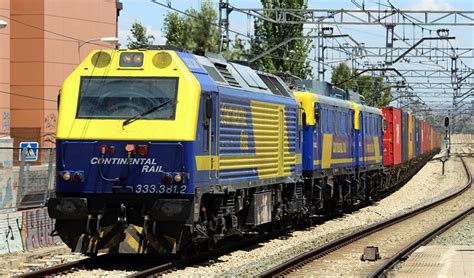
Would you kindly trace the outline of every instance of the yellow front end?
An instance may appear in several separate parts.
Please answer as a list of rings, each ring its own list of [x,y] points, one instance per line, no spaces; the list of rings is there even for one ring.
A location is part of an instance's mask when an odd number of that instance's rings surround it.
[[[74,71],[65,81],[61,90],[60,109],[57,130],[57,139],[86,139],[109,140],[149,140],[172,141],[195,141],[200,95],[200,86],[198,81],[174,51],[152,50],[109,50],[92,52]],[[85,77],[155,77],[178,78],[175,118],[171,120],[167,119],[153,120],[139,120],[130,125],[123,126],[124,119],[98,119],[78,118],[78,104],[81,81]],[[142,53],[143,61],[141,66],[135,67],[120,66],[120,55],[126,53]],[[98,109],[106,109],[106,107],[98,107]]]

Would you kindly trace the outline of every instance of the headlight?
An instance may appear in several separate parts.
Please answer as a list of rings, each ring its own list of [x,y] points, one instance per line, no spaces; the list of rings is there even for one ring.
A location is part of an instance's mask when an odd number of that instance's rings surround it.
[[[174,181],[177,183],[181,182],[182,180],[182,176],[180,174],[176,174],[174,177]]]
[[[67,171],[64,171],[62,174],[62,176],[63,180],[68,181],[71,179],[71,173]]]

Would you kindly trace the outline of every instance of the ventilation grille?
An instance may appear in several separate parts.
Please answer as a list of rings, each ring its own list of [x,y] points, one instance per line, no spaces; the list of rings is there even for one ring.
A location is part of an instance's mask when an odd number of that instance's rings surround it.
[[[239,84],[228,70],[226,66],[226,65],[217,64],[216,62],[215,66],[220,73],[229,84],[230,85],[236,87],[241,87],[240,84]]]
[[[276,95],[290,97],[290,96],[284,87],[277,81],[275,77],[268,76],[263,74],[258,74],[259,76],[264,82],[273,94]]]

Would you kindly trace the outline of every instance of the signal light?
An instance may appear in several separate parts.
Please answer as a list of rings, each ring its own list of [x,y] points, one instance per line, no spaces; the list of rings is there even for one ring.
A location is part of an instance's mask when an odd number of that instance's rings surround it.
[[[109,149],[109,153],[113,155],[115,152],[115,146],[110,146]]]
[[[108,149],[107,145],[101,145],[99,149],[100,154],[104,155],[107,151]]]
[[[62,176],[63,180],[68,181],[71,179],[71,175],[68,171],[64,171],[62,174]]]
[[[119,65],[121,67],[141,67],[143,64],[143,60],[144,54],[140,52],[124,52],[120,54],[120,58]]]
[[[162,183],[166,185],[170,184],[170,183],[172,179],[171,175],[167,174],[165,174],[162,178]]]
[[[74,173],[73,177],[73,181],[77,182],[81,182],[85,179],[83,179],[83,175],[79,172],[75,172],[77,173]]]
[[[136,64],[141,64],[143,62],[142,59],[143,57],[140,55],[134,55],[133,58],[133,62]]]
[[[135,145],[133,144],[128,144],[125,146],[125,150],[127,153],[131,153],[135,151]]]
[[[148,153],[148,146],[146,145],[138,145],[137,148],[137,153],[141,156],[146,156]]]

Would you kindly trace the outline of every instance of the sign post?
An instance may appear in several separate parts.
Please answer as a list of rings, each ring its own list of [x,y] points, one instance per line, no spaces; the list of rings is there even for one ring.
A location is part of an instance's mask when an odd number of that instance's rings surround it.
[[[445,117],[444,121],[445,131],[445,146],[447,150],[447,155],[449,158],[450,152],[450,147],[449,149],[450,143],[450,133],[448,139],[449,122],[449,117]]]
[[[39,147],[39,143],[37,142],[21,142],[19,146],[20,147],[19,160],[22,161],[22,157],[24,157],[24,162],[37,161],[38,159]]]

